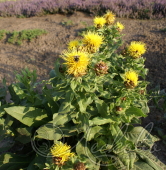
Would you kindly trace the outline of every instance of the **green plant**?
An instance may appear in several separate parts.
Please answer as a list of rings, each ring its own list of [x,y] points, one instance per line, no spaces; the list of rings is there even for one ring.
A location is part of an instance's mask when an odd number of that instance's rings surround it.
[[[47,34],[47,31],[39,29],[34,29],[30,30],[23,30],[19,32],[15,31],[11,32],[10,35],[10,36],[7,41],[8,43],[21,45],[24,40],[31,41],[32,41],[32,39],[36,38],[41,35],[46,34]]]
[[[72,26],[74,24],[72,20],[66,19],[65,19],[60,23],[64,26]]]
[[[133,126],[141,123],[140,117],[146,117],[149,110],[147,103],[146,89],[147,83],[145,79],[148,71],[144,66],[145,59],[141,56],[145,50],[144,44],[135,42],[132,49],[126,46],[125,50],[120,53],[119,48],[122,44],[120,29],[115,25],[106,23],[105,25],[99,28],[93,27],[89,30],[84,32],[80,41],[62,53],[61,58],[65,61],[62,63],[56,60],[54,69],[50,73],[50,79],[42,82],[36,83],[36,72],[32,72],[27,69],[16,75],[16,84],[11,84],[8,88],[13,102],[9,104],[4,103],[0,108],[2,132],[8,130],[8,134],[16,144],[21,143],[23,147],[20,151],[14,150],[18,155],[11,153],[5,153],[0,156],[1,161],[7,164],[1,164],[0,169],[15,169],[24,168],[28,169],[73,170],[83,169],[87,168],[91,170],[123,170],[155,169],[160,170],[165,169],[165,166],[151,154],[151,150],[154,143],[158,139],[150,134],[147,130],[140,126]],[[42,83],[42,88],[41,93],[36,92],[37,85]],[[7,139],[4,134],[3,139]],[[0,149],[6,149],[5,147]]]
[[[4,38],[5,34],[7,31],[5,30],[0,30],[0,40],[2,40]]]

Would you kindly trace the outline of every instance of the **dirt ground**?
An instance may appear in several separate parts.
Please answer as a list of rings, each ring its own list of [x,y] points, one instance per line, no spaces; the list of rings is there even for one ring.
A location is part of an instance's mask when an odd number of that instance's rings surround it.
[[[20,31],[26,29],[45,29],[49,33],[46,35],[44,35],[31,42],[24,42],[21,46],[8,44],[5,39],[0,42],[0,85],[2,85],[2,80],[5,76],[8,84],[14,81],[14,71],[19,71],[27,66],[30,70],[37,69],[38,79],[40,80],[48,78],[48,74],[53,67],[55,61],[61,53],[67,46],[68,42],[78,37],[78,32],[84,28],[93,24],[93,17],[85,13],[77,12],[73,15],[67,16],[58,14],[54,15],[49,15],[41,17],[23,18],[0,18],[0,30],[3,29],[10,31]],[[124,34],[123,39],[125,43],[129,43],[132,41],[143,41],[147,46],[147,52],[144,56],[146,59],[146,66],[149,70],[147,80],[151,82],[150,87],[156,87],[154,86],[160,83],[161,89],[166,88],[166,77],[165,79],[166,71],[166,32],[163,32],[160,30],[166,28],[166,20],[143,20],[123,19],[117,18],[117,22],[118,21],[122,22],[125,26]],[[163,113],[155,109],[151,109],[151,111],[146,119],[143,120],[143,125],[146,126],[149,122],[153,122],[157,118],[158,114],[162,119]],[[166,164],[165,154],[166,152],[166,146],[161,142],[157,145],[159,150],[159,151],[154,154]]]

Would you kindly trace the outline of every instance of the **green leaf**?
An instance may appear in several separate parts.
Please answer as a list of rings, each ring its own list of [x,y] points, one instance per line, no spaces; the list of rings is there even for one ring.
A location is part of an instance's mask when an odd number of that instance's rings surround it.
[[[53,123],[48,123],[38,128],[36,131],[38,135],[36,137],[43,139],[50,140],[54,140],[54,131],[55,131],[53,127]]]
[[[81,112],[83,113],[87,111],[86,110],[87,106],[91,104],[93,100],[90,96],[88,96],[84,93],[80,93],[82,92],[78,93],[78,95],[76,96],[80,111]]]
[[[77,81],[75,79],[71,79],[73,80],[69,83],[71,83],[70,86],[73,91],[75,91],[75,89],[77,86]]]
[[[136,150],[136,152],[139,156],[139,157],[145,161],[149,166],[156,170],[161,170],[166,169],[166,166],[157,158],[148,150]]]
[[[78,129],[80,129],[86,133],[89,128],[89,114],[87,113],[79,113],[78,115],[79,123],[81,124],[78,125]]]
[[[15,138],[17,139],[14,139],[24,144],[29,143],[31,141],[31,137],[32,131],[31,133],[32,128],[26,128],[28,127],[24,128],[18,128],[17,131],[19,133],[18,137]]]
[[[133,143],[127,139],[124,135],[124,134],[122,130],[119,126],[118,124],[110,124],[110,129],[109,127],[110,132],[112,135],[114,139],[114,143],[116,147],[115,146],[114,152],[120,153],[118,152],[120,151],[121,153],[122,149],[126,148],[125,149],[128,147],[130,150],[133,145]]]
[[[4,87],[2,88],[0,88],[0,98],[3,97],[5,97],[7,93],[6,92],[6,88]]]
[[[131,116],[129,115],[133,116],[146,117],[146,116],[142,111],[141,109],[134,107],[130,107],[130,108],[126,110],[126,115]]]
[[[136,164],[134,166],[135,170],[155,170],[153,168],[146,163],[142,161],[138,161],[134,163]]]
[[[97,109],[98,109],[98,111],[102,117],[104,117],[108,115],[107,106],[107,105],[103,100],[97,99],[95,101]]]
[[[17,155],[10,153],[4,153],[6,154],[2,154],[0,157],[0,170],[10,170],[19,169],[23,168],[23,169],[27,167],[27,166],[31,161],[33,158],[32,156],[26,157],[17,156]]]
[[[147,145],[148,145],[151,149],[154,144],[154,142],[158,141],[158,139],[150,134],[146,129],[140,126],[138,127],[134,127],[131,129],[126,130],[124,133],[125,136],[136,145],[138,145],[139,142],[143,143]]]
[[[52,90],[50,89],[48,90],[43,90],[43,93],[46,99],[48,100],[49,106],[51,108],[52,112],[53,115],[55,113],[58,112],[59,106],[55,100],[54,102],[54,99],[52,95]]]
[[[91,120],[89,120],[89,124],[92,126],[97,125],[101,125],[109,123],[115,123],[115,121],[114,120],[110,118],[96,117]]]
[[[77,143],[76,148],[76,152],[78,156],[87,158],[86,160],[86,164],[90,164],[93,168],[95,167],[96,159],[92,154],[93,153],[91,153],[89,148],[90,148],[88,144],[84,138],[83,138]],[[99,169],[96,167],[98,169],[93,169],[95,170]]]
[[[46,157],[40,155],[36,155],[36,156],[31,162],[27,168],[27,170],[35,170],[44,169],[45,167]]]
[[[87,142],[88,141],[92,140],[95,136],[97,133],[98,135],[101,134],[103,135],[106,134],[106,131],[103,127],[99,126],[93,126],[95,127],[90,127],[88,130],[86,138]]]
[[[71,118],[70,114],[63,114],[57,113],[53,115],[53,124],[56,128],[58,125],[63,125],[71,120]]]
[[[17,95],[14,89],[15,85],[13,84],[11,84],[8,88],[9,92],[11,96],[12,102],[13,100],[15,104],[19,104],[20,100],[19,96]]]
[[[75,109],[75,107],[71,105],[71,103],[74,97],[74,93],[70,90],[72,89],[70,89],[66,91],[65,100],[62,102],[58,111],[58,113],[66,113],[71,112],[71,110]]]
[[[59,71],[60,63],[58,59],[55,63],[55,68],[54,66],[55,73],[54,71],[55,76],[63,79],[64,77]]]
[[[14,107],[5,108],[4,110],[10,115],[18,120],[22,123],[28,126],[33,126],[37,127],[43,124],[45,124],[50,120],[48,120],[46,111],[38,108],[32,107],[16,106],[12,106]]]

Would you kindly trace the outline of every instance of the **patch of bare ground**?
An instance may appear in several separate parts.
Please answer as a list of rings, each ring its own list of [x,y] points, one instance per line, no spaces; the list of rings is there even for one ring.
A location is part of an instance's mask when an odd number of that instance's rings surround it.
[[[75,14],[68,16],[58,14],[52,15],[48,15],[43,17],[21,18],[0,18],[0,30],[5,29],[9,31],[20,31],[26,29],[45,29],[49,33],[46,35],[44,35],[36,39],[31,42],[24,42],[21,46],[13,45],[6,43],[6,39],[0,40],[0,82],[5,77],[8,84],[14,82],[14,71],[20,71],[27,66],[30,70],[37,69],[38,78],[39,80],[46,79],[49,77],[48,75],[51,69],[53,69],[55,61],[66,47],[69,41],[79,37],[78,32],[82,29],[93,24],[93,17],[85,13],[77,12]],[[161,89],[166,88],[166,77],[165,79],[166,71],[166,32],[162,32],[161,29],[166,28],[166,24],[165,20],[143,20],[123,19],[118,18],[116,20],[121,22],[125,25],[125,29],[122,33],[124,34],[123,38],[124,42],[124,46],[132,41],[140,41],[144,42],[147,46],[147,53],[143,56],[147,59],[145,64],[149,71],[147,78],[150,83],[149,89],[160,83]],[[144,128],[148,123],[155,121],[159,114],[161,120],[163,118],[163,114],[160,110],[151,109],[151,110],[147,118],[143,119],[143,124]],[[154,153],[158,158],[166,164],[165,156],[166,146],[160,141],[157,145],[158,149]]]

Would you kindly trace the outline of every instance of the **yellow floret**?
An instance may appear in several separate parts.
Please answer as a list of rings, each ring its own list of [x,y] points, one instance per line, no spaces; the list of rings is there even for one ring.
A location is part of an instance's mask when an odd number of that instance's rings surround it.
[[[118,22],[114,25],[119,29],[117,30],[122,31],[124,29],[124,25],[119,22]]]
[[[106,23],[109,25],[113,24],[115,20],[115,14],[110,11],[108,11],[104,16],[105,20],[106,18]]]
[[[75,77],[77,77],[82,76],[86,74],[87,67],[89,63],[89,56],[88,56],[89,54],[85,52],[81,51],[74,50],[72,51],[67,52],[69,51],[67,51],[63,53],[62,57],[66,62],[63,64],[67,65],[67,73],[73,75]]]
[[[68,49],[72,49],[71,50],[78,47],[79,45],[79,41],[77,40],[72,40],[74,41],[70,41],[68,44]]]
[[[138,74],[134,71],[131,70],[125,73],[125,75],[124,82],[125,80],[125,85],[130,88],[133,88],[138,85]]]
[[[106,22],[106,19],[103,17],[95,17],[94,19],[94,23],[95,27],[100,28],[104,26]]]
[[[132,41],[134,42],[130,42],[132,43],[128,46],[127,51],[130,56],[134,58],[138,58],[142,56],[140,55],[143,55],[146,51],[146,45],[142,42]]]
[[[83,39],[82,41],[84,45],[88,50],[89,52],[93,53],[97,51],[103,42],[103,40],[104,38],[98,34],[94,32],[89,32],[91,31],[87,32],[88,33],[83,35]]]
[[[74,156],[74,153],[71,153],[70,150],[71,147],[66,144],[64,144],[60,142],[60,144],[54,144],[51,148],[51,152],[52,156],[57,158],[61,158],[60,163],[61,164],[62,164],[63,166],[64,162],[66,162],[69,158]]]

